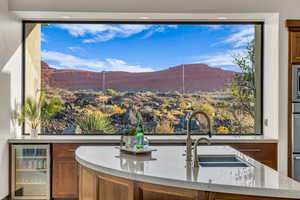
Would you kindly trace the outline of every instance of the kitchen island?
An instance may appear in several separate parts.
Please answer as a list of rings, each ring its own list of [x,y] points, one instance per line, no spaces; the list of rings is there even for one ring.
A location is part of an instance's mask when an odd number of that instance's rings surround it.
[[[259,199],[263,200],[268,199],[300,199],[300,183],[299,183],[260,163],[240,152],[228,146],[198,146],[198,154],[201,156],[207,155],[211,156],[215,155],[230,156],[234,155],[247,163],[248,167],[204,167],[194,168],[192,164],[185,161],[185,156],[183,156],[185,150],[185,146],[156,146],[157,150],[150,155],[141,156],[137,156],[121,153],[115,146],[104,146],[100,147],[92,146],[81,146],[76,151],[76,159],[80,166],[80,181],[79,185],[80,195],[80,199],[111,200],[117,199],[126,200],[147,200],[162,199],[183,200],[187,199],[208,200],[218,200]]]

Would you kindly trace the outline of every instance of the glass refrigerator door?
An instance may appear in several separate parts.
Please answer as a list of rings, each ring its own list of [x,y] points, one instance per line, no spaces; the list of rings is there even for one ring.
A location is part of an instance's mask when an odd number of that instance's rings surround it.
[[[50,156],[49,145],[12,145],[12,163],[13,161],[12,170],[12,191],[13,199],[49,199],[50,197],[50,160]]]

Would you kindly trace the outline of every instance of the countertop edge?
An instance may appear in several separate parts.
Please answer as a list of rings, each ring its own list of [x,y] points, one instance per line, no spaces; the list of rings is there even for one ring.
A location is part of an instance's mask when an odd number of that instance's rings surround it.
[[[134,174],[113,169],[104,167],[98,165],[94,165],[80,158],[76,154],[75,158],[78,163],[83,166],[98,172],[114,176],[132,180],[137,181],[148,183],[180,188],[211,192],[226,193],[254,196],[284,198],[299,199],[300,194],[297,190],[297,194],[290,194],[294,191],[277,189],[272,189],[252,188],[239,186],[225,185],[215,184],[199,183],[176,180],[167,179],[158,177],[154,177],[140,174]],[[283,195],[288,194],[289,195]]]
[[[72,136],[72,138],[68,137],[60,136],[40,136],[36,138],[27,137],[13,138],[8,138],[8,143],[16,143],[14,144],[23,143],[74,143],[109,144],[117,144],[120,140],[120,136],[112,136],[114,137],[106,136]],[[278,143],[278,139],[253,136],[253,138],[250,136],[222,136],[220,139],[220,136],[216,136],[210,139],[213,143],[227,144],[234,143]],[[154,144],[183,144],[186,140],[186,136],[146,136],[150,138],[150,142]],[[195,135],[194,138],[203,137]]]

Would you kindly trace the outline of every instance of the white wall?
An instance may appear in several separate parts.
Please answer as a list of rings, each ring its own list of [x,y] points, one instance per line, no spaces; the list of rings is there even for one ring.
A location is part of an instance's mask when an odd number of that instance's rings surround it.
[[[288,37],[287,30],[285,26],[285,20],[291,18],[300,18],[300,11],[299,13],[300,4],[300,0],[289,0],[285,1],[279,0],[201,0],[190,0],[186,1],[178,0],[154,0],[150,1],[142,0],[87,0],[83,1],[77,0],[49,0],[45,1],[33,0],[10,0],[9,6],[10,10],[27,11],[78,11],[113,12],[138,12],[183,13],[227,13],[276,12],[280,13],[280,18],[279,65],[279,104],[279,137],[280,141],[279,154],[279,170],[286,173],[287,169],[287,68],[288,54],[287,50],[288,46]],[[44,15],[41,13],[37,13],[37,15]]]
[[[193,0],[184,1],[180,0],[146,0],[84,0],[49,0],[45,1],[35,0],[9,0],[9,10],[26,11],[76,11],[117,12],[158,12],[162,13],[166,12],[177,13],[226,13],[277,12],[280,14],[279,69],[279,113],[279,137],[280,141],[279,154],[279,170],[286,173],[287,169],[287,87],[288,35],[285,26],[285,20],[291,18],[296,18],[300,19],[300,0],[289,0],[285,1],[279,0]],[[12,104],[20,95],[20,49],[21,29],[20,22],[18,22],[12,17],[7,14],[7,0],[0,0],[0,73],[6,70],[6,75],[0,76],[0,86],[1,98],[7,96],[11,93],[10,103]],[[1,138],[4,138],[8,134],[7,127],[9,116],[5,111],[0,118],[0,130]],[[0,155],[1,161],[0,166],[7,166],[7,158],[5,157],[7,149],[3,150],[6,141],[2,139],[0,143]],[[0,198],[7,193],[6,182],[7,176],[1,174],[0,179]],[[0,110],[6,109],[10,108],[9,101],[0,99]],[[11,90],[8,89],[11,82]]]
[[[21,36],[21,23],[16,20],[17,19],[8,13],[7,0],[1,0],[0,3],[0,167],[1,171],[0,176],[0,199],[1,199],[8,195],[9,186],[8,183],[8,148],[7,139],[12,131],[10,128],[10,111],[12,108],[12,102],[16,99],[20,99],[20,87],[21,79],[20,66],[21,60],[20,54]]]

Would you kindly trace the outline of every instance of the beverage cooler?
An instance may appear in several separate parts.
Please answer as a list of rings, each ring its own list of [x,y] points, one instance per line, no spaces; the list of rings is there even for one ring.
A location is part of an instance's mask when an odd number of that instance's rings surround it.
[[[11,171],[11,191],[12,199],[21,199],[36,200],[34,199],[46,200],[50,199],[50,145],[11,145],[11,156],[12,162]]]

